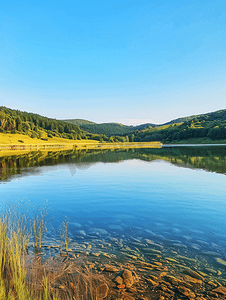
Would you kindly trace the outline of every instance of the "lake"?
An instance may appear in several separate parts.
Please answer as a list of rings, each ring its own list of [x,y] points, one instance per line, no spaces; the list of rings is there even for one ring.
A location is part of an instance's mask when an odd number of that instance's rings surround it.
[[[160,254],[162,260],[167,257],[180,262],[180,265],[196,265],[196,268],[209,276],[217,276],[218,280],[225,278],[226,250],[226,146],[195,147],[173,146],[160,149],[132,149],[112,151],[84,151],[34,152],[18,156],[4,157],[0,158],[0,176],[1,206],[4,207],[8,202],[18,203],[30,213],[39,207],[46,207],[46,199],[51,207],[49,211],[49,217],[54,216],[44,241],[51,240],[51,245],[60,243],[58,232],[61,225],[65,218],[69,221],[68,232],[71,248],[80,253],[84,252],[84,244],[86,255],[103,255],[111,257],[119,257],[123,255],[128,258],[132,256],[145,261]]]

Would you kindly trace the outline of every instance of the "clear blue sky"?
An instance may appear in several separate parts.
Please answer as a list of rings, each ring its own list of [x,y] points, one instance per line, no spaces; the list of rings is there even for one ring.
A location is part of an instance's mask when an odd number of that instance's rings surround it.
[[[55,118],[83,118],[100,123],[114,121],[134,124],[148,122],[161,123],[178,117],[207,112],[226,108],[226,0],[203,1],[195,0],[183,1],[121,0],[109,1],[105,0],[61,1],[26,1],[1,1],[0,14],[0,105],[36,113]]]

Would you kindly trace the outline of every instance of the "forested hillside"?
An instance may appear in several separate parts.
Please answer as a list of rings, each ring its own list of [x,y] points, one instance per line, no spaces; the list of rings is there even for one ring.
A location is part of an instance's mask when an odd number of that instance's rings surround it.
[[[99,124],[85,120],[79,119],[71,119],[65,120],[63,121],[65,121],[78,126],[82,129],[90,133],[97,134],[103,134],[109,137],[113,135],[126,135],[133,132],[134,130],[133,126],[128,126],[116,123],[103,123]]]
[[[149,123],[136,126],[127,126],[115,123],[105,123],[99,124],[81,119],[65,120],[66,121],[77,125],[82,129],[91,133],[104,134],[107,136],[111,136],[111,139],[122,139],[123,137],[132,142],[159,141],[166,143],[185,142],[190,141],[197,142],[213,142],[217,140],[222,140],[226,139],[226,110],[217,111],[205,114],[189,116],[175,119],[161,125],[158,125]]]
[[[93,135],[85,132],[77,126],[73,124],[66,123],[62,121],[41,116],[37,114],[30,113],[12,109],[1,106],[0,109],[0,132],[7,133],[22,133],[34,138],[44,139],[45,140],[53,137],[57,137],[70,139],[74,140],[81,139],[93,139],[100,140],[101,136],[97,135]]]
[[[144,130],[140,131],[136,130],[133,135],[134,141],[161,141],[164,143],[168,143],[192,140],[198,139],[202,142],[214,141],[218,140],[222,140],[226,139],[226,110],[222,110],[206,114],[177,119],[165,124],[154,127],[150,127]]]
[[[144,124],[137,126],[127,126],[116,123],[107,123],[97,124],[93,122],[79,119],[69,120],[58,120],[45,117],[35,114],[11,109],[1,106],[0,109],[0,132],[7,133],[24,133],[32,138],[47,139],[54,137],[60,137],[74,140],[81,139],[88,139],[97,140],[101,142],[139,142],[160,141],[164,143],[187,143],[192,142],[205,143],[209,142],[222,141],[226,142],[226,110],[222,110],[206,114],[186,117],[176,119],[162,125],[148,124]]]
[[[96,140],[102,142],[129,142],[128,136],[108,136],[105,134],[95,134],[87,132],[78,126],[74,124],[59,120],[49,118],[36,114],[25,112],[4,107],[0,105],[0,132],[5,133],[21,133],[27,135],[32,138],[37,138],[47,140],[53,137],[57,137],[75,140],[87,139],[92,140]]]

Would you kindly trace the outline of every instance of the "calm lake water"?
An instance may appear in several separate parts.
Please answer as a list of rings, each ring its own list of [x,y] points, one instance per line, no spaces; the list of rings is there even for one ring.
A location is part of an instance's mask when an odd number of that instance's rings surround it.
[[[57,229],[67,215],[69,222],[69,236],[76,241],[89,241],[97,239],[106,240],[117,238],[134,240],[140,242],[144,239],[150,239],[154,242],[187,255],[206,255],[209,260],[218,258],[225,259],[226,245],[226,146],[222,146],[212,147],[177,147],[173,148],[124,150],[113,151],[49,152],[35,152],[7,158],[0,158],[1,181],[0,186],[1,203],[2,207],[9,202],[23,202],[25,207],[44,207],[47,199],[55,216],[53,224]]]

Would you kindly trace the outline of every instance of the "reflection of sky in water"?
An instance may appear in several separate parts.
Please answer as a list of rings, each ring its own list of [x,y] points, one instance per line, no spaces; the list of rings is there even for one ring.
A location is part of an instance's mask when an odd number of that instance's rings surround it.
[[[141,226],[146,229],[159,228],[163,231],[170,227],[176,236],[188,231],[195,235],[204,232],[208,235],[212,233],[223,233],[226,229],[225,217],[226,213],[226,176],[195,169],[179,168],[163,161],[147,162],[136,160],[128,160],[120,163],[96,163],[89,167],[85,165],[79,167],[73,164],[77,171],[72,175],[71,166],[66,165],[46,167],[37,167],[39,174],[14,179],[8,183],[0,185],[1,195],[1,201],[13,201],[26,198],[36,205],[44,205],[47,198],[59,219],[67,214],[71,222],[81,222],[89,220],[107,227],[116,224],[125,223],[129,226]]]

